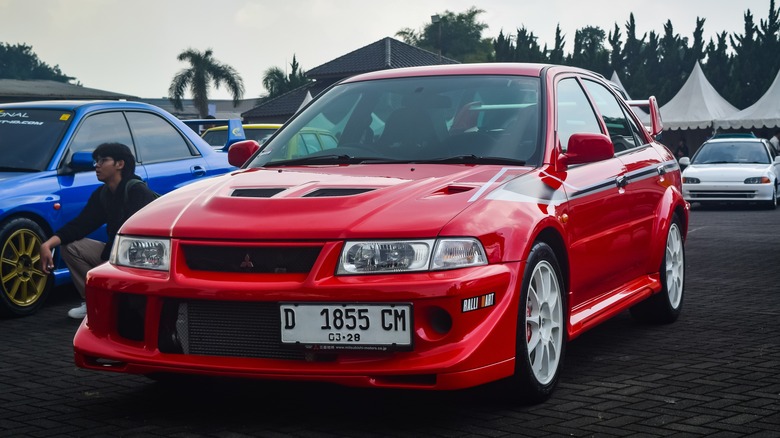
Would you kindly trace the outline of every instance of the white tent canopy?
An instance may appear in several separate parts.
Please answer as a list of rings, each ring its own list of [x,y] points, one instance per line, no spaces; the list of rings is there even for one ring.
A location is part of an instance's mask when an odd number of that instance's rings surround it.
[[[739,111],[718,93],[705,77],[701,67],[697,62],[686,82],[675,96],[666,104],[659,109],[664,123],[664,129],[668,130],[681,129],[705,129],[713,126],[714,121],[728,118]]]
[[[621,81],[616,71],[613,70],[613,73],[610,80],[614,83],[618,85],[626,94],[626,98],[627,100],[631,100],[631,99]]]
[[[730,116],[715,120],[714,124],[716,128],[720,129],[761,128],[772,128],[780,126],[780,70],[772,84],[764,95],[752,105]]]

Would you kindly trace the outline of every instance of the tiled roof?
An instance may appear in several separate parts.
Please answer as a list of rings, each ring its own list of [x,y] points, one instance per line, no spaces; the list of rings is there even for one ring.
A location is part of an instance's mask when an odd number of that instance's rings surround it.
[[[111,100],[126,99],[138,99],[135,96],[95,89],[62,82],[47,80],[32,80],[0,79],[0,100],[6,100],[10,99],[19,100],[68,99],[107,99]]]
[[[454,64],[459,62],[449,58],[441,57],[437,54],[408,44],[390,37],[386,37],[378,41],[360,48],[305,72],[307,76],[314,79],[339,77],[339,79],[361,73],[380,70],[398,68],[442,64]]]
[[[444,57],[440,58],[438,54],[413,46],[392,38],[388,37],[353,51],[326,63],[307,71],[306,76],[316,81],[264,102],[260,105],[241,114],[245,118],[255,118],[284,116],[288,117],[295,113],[305,98],[307,90],[313,97],[337,81],[361,73],[396,68],[444,64],[457,64],[457,61]]]
[[[243,118],[274,117],[284,116],[288,117],[295,113],[306,98],[307,91],[313,97],[317,95],[329,86],[333,82],[321,81],[316,81],[290,91],[275,98],[268,100],[257,106],[241,114]]]

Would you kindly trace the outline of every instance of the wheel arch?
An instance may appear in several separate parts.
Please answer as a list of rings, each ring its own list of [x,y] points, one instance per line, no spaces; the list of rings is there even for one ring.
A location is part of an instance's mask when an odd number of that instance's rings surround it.
[[[27,219],[32,221],[36,223],[47,235],[42,237],[46,238],[51,236],[53,234],[53,230],[50,224],[42,217],[32,212],[26,211],[21,212],[16,212],[0,219],[0,227],[7,223],[13,220],[18,219]]]
[[[563,282],[564,299],[568,303],[569,299],[570,283],[570,266],[569,257],[564,237],[558,229],[552,226],[548,226],[540,230],[533,241],[534,243],[539,242],[543,242],[550,246],[556,257],[560,268]],[[568,304],[564,308],[564,318],[566,322],[564,326],[568,329],[568,322],[570,313]],[[529,245],[529,251],[534,246]]]

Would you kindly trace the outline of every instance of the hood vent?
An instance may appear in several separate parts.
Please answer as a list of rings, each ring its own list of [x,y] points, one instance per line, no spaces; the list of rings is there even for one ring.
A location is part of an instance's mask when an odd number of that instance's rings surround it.
[[[287,189],[284,188],[247,188],[245,189],[236,189],[233,191],[231,196],[236,197],[269,198]]]
[[[350,196],[359,194],[375,190],[371,188],[324,188],[322,189],[318,189],[306,194],[302,197],[333,197]]]

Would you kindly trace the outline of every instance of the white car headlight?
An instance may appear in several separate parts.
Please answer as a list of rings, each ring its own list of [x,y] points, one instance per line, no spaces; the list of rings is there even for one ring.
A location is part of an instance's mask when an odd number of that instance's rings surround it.
[[[168,271],[170,264],[170,248],[171,244],[169,239],[136,237],[117,235],[114,243],[109,261],[116,265],[136,268]]]
[[[384,241],[362,241],[346,242],[340,257],[340,261],[337,271],[338,275],[404,272],[452,269],[469,266],[475,266],[487,264],[487,258],[483,248],[477,239],[461,238],[452,239],[448,238],[435,240]]]

